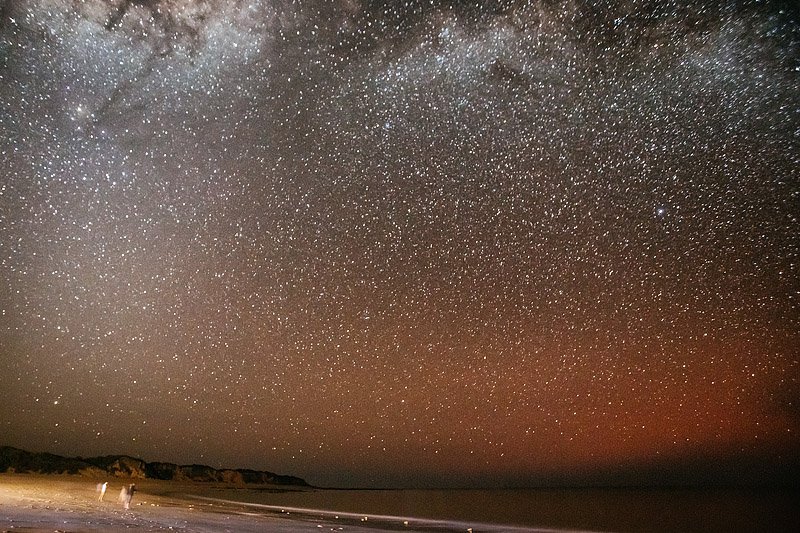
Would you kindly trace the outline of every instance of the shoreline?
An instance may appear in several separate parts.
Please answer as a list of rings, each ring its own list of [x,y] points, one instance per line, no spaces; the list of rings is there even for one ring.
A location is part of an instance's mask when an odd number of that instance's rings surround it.
[[[546,489],[501,491],[468,490],[462,491],[412,490],[383,491],[346,489],[332,490],[295,486],[255,485],[65,475],[0,473],[0,532],[108,532],[126,529],[144,532],[180,531],[206,533],[223,532],[263,532],[291,533],[317,531],[375,533],[391,531],[496,533],[501,532],[556,533],[596,532],[665,533],[675,531],[717,533],[739,530],[758,532],[798,531],[800,490],[731,489],[723,490]],[[137,489],[128,511],[117,499],[122,487],[135,482]],[[98,501],[97,483],[109,482],[104,501]]]
[[[160,531],[188,531],[206,533],[227,531],[250,532],[274,531],[280,533],[291,533],[309,531],[345,531],[351,528],[306,514],[287,515],[276,512],[254,512],[249,506],[230,501],[203,501],[201,494],[210,488],[199,484],[156,480],[102,479],[65,475],[14,474],[0,474],[0,532],[96,532],[126,529],[151,532]],[[129,510],[125,510],[117,499],[121,486],[136,482],[137,489]],[[103,501],[98,501],[97,483],[110,481]],[[358,531],[369,532],[386,530],[359,526]]]
[[[65,475],[1,473],[0,478],[0,532],[23,532],[27,533],[50,532],[110,532],[122,529],[151,532],[170,531],[188,531],[202,533],[231,532],[253,533],[267,531],[279,533],[294,533],[316,531],[375,533],[391,531],[424,532],[488,531],[553,532],[565,530],[540,529],[399,516],[366,514],[244,502],[215,497],[219,492],[236,488],[282,492],[305,492],[315,490],[303,487],[259,486],[232,487],[225,484],[118,478],[99,478]],[[120,489],[132,483],[136,483],[136,492],[128,510],[118,500]],[[97,484],[108,481],[108,488],[102,502],[96,489]]]

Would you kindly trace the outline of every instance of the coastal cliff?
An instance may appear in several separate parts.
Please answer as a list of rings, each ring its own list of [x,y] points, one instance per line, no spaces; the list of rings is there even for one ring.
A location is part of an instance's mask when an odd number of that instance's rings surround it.
[[[281,475],[270,472],[245,469],[217,469],[204,465],[179,465],[171,463],[157,462],[148,463],[140,459],[123,455],[104,456],[91,458],[69,458],[47,453],[31,452],[8,446],[0,446],[0,472],[17,473],[68,474],[98,477],[103,476],[131,479],[149,479],[220,483],[298,486],[309,486],[303,479],[293,476]]]

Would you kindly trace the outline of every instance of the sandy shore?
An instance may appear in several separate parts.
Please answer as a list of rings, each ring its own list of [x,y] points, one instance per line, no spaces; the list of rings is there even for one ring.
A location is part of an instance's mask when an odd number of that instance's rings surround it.
[[[0,532],[87,532],[132,530],[136,531],[249,532],[360,531],[414,530],[399,524],[369,524],[355,519],[290,511],[257,509],[232,502],[213,501],[201,498],[210,487],[203,484],[145,480],[134,480],[137,487],[130,509],[126,510],[118,500],[120,488],[131,481],[121,479],[97,480],[73,476],[46,476],[23,474],[0,474]],[[103,501],[98,501],[97,482],[110,481]]]

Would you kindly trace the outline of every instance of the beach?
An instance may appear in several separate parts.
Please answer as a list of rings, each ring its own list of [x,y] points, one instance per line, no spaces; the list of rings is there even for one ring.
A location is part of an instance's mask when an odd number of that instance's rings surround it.
[[[467,523],[463,521],[360,513],[264,504],[226,499],[219,496],[240,496],[244,493],[283,495],[294,493],[327,492],[304,487],[251,485],[238,487],[222,483],[207,483],[118,478],[95,479],[72,475],[0,474],[0,532],[107,532],[124,530],[150,532],[167,531],[183,531],[203,533],[232,532],[265,532],[288,533],[316,531],[357,532],[362,533],[396,531],[423,532],[531,532],[552,530],[492,524]],[[137,489],[127,510],[120,501],[120,490],[134,482]],[[106,492],[101,502],[98,484],[108,481]]]
[[[384,532],[389,531],[494,533],[505,532],[618,532],[663,533],[676,531],[714,533],[733,531],[772,532],[797,531],[800,525],[798,490],[750,489],[666,489],[662,488],[470,490],[350,490],[118,478],[97,479],[80,476],[19,474],[0,474],[0,532],[91,532],[106,531],[269,532],[286,533],[316,531]],[[137,489],[127,510],[118,499],[121,488],[135,482]],[[97,483],[109,482],[103,501],[98,501]]]
[[[62,476],[19,474],[0,474],[0,532],[86,532],[127,530],[152,532],[161,531],[222,532],[270,532],[287,533],[313,531],[387,531],[384,525],[373,527],[355,518],[338,519],[334,516],[262,510],[254,511],[251,506],[199,499],[210,486],[205,487],[201,484],[168,481],[113,479],[94,480],[75,476]],[[124,509],[118,498],[121,487],[135,481],[137,489],[129,510]],[[97,482],[110,481],[103,501],[98,501]]]

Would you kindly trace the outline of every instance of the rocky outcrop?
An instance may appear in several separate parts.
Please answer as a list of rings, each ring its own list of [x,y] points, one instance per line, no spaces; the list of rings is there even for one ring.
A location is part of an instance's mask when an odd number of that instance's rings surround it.
[[[151,479],[202,482],[211,482],[242,485],[247,484],[295,486],[309,486],[303,479],[292,476],[280,475],[269,472],[244,469],[217,469],[204,465],[179,465],[171,463],[158,462],[148,463],[140,459],[127,456],[105,456],[90,458],[67,458],[47,453],[35,453],[0,445],[0,472],[85,475],[94,477],[111,476],[129,479]]]
[[[300,478],[292,476],[274,474],[269,472],[242,469],[235,471],[242,475],[245,484],[264,484],[287,485],[306,485],[306,482]]]
[[[103,456],[101,457],[83,459],[84,461],[101,469],[107,473],[115,477],[137,479],[145,479],[148,477],[146,473],[146,463],[142,460],[127,456]]]
[[[287,485],[306,486],[306,482],[299,477],[280,475],[269,472],[240,469],[217,469],[204,465],[178,465],[170,463],[146,463],[146,477],[156,479],[180,480],[223,483],[232,484],[258,484]]]

